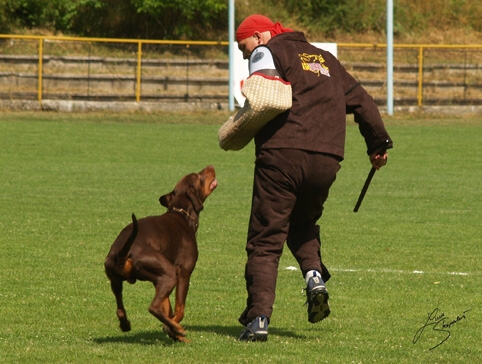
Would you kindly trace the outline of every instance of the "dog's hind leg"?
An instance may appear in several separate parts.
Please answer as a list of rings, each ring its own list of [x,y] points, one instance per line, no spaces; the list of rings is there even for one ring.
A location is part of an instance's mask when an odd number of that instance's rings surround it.
[[[119,281],[115,280],[111,280],[111,287],[116,299],[117,307],[117,316],[120,323],[120,327],[123,332],[127,332],[131,330],[131,325],[127,317],[126,311],[123,304],[122,293],[123,288],[123,284],[122,280]]]

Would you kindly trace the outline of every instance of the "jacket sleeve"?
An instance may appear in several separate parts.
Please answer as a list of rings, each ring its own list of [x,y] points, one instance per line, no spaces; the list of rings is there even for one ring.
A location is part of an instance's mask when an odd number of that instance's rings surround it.
[[[383,148],[393,148],[393,143],[387,131],[377,106],[372,96],[350,75],[346,72],[345,83],[346,114],[354,114],[354,120],[359,126],[360,132],[364,138],[367,146],[367,154],[371,154]]]

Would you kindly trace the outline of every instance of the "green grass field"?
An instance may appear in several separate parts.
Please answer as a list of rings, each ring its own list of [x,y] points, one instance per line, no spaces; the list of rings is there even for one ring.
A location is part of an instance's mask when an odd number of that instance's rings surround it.
[[[242,327],[236,321],[245,304],[244,273],[246,228],[249,215],[254,154],[252,145],[239,152],[223,152],[217,145],[217,130],[228,115],[215,113],[166,115],[53,114],[0,113],[0,363],[434,363],[474,363],[482,361],[482,247],[481,240],[482,194],[481,190],[482,118],[443,118],[393,117],[385,120],[395,144],[386,167],[377,172],[358,214],[352,211],[370,167],[363,141],[354,122],[348,121],[346,157],[320,220],[324,258],[333,275],[328,285],[332,315],[319,324],[308,324],[301,273],[286,268],[297,265],[287,249],[280,263],[276,302],[267,344],[237,342]],[[154,293],[151,283],[125,285],[125,304],[132,323],[132,332],[121,333],[115,313],[115,302],[103,270],[103,261],[112,243],[134,211],[138,217],[163,213],[157,198],[171,189],[181,176],[210,164],[216,167],[219,186],[207,200],[201,216],[198,237],[200,256],[192,278],[184,322],[191,344],[174,343],[163,334],[160,323],[146,311]]]

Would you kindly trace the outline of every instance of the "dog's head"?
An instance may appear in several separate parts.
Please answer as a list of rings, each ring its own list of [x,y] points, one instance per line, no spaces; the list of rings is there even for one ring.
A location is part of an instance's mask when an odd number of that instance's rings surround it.
[[[159,201],[164,207],[171,208],[175,207],[180,209],[184,209],[190,213],[195,212],[197,215],[203,208],[203,204],[206,199],[217,186],[216,174],[213,166],[208,166],[198,173],[192,173],[185,176],[177,183],[173,191],[160,197]]]

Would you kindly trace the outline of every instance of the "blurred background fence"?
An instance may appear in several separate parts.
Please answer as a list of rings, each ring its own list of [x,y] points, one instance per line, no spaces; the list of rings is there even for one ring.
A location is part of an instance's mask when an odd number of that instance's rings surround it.
[[[206,102],[228,104],[228,42],[134,40],[136,39],[107,39],[42,36],[0,35],[0,100],[58,100],[160,102]],[[394,44],[394,106],[451,105],[482,105],[482,45],[450,45]],[[382,44],[354,44],[338,43],[338,57],[342,63],[365,87],[373,96],[379,105],[386,105],[386,46]]]

